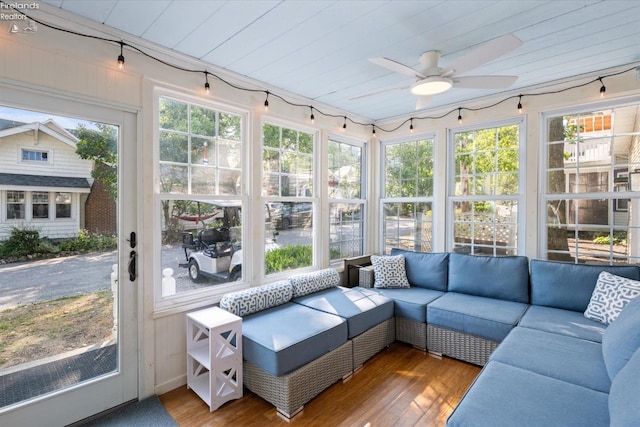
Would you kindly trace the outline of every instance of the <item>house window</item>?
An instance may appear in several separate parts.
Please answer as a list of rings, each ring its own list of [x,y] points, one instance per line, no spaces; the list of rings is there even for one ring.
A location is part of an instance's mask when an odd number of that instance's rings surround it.
[[[452,133],[451,182],[449,189],[449,214],[451,218],[449,233],[452,238],[451,246],[453,251],[462,253],[494,255],[513,255],[517,253],[518,211],[522,197],[521,170],[520,151],[521,128],[520,124],[507,124],[503,126],[470,130]]]
[[[71,193],[67,192],[55,192],[56,214],[57,219],[67,218],[71,218]]]
[[[8,190],[7,193],[7,219],[25,219],[25,191],[16,191]]]
[[[640,134],[636,124],[638,120],[638,104],[605,109],[596,112],[590,111],[545,116],[546,136],[543,160],[545,187],[542,199],[540,217],[544,220],[540,227],[543,232],[543,254],[547,259],[584,263],[626,264],[640,262],[640,251],[638,225],[632,211],[640,209],[640,193],[629,190],[629,173],[640,168]]]
[[[22,149],[22,156],[21,154],[22,161],[35,162],[48,162],[48,152],[39,150]]]
[[[364,214],[366,206],[364,196],[364,177],[362,171],[366,170],[365,160],[363,155],[364,144],[351,141],[339,141],[334,137],[330,137],[328,148],[328,185],[330,237],[329,257],[331,261],[362,255],[364,246]]]
[[[45,219],[49,217],[49,194],[50,193],[46,192],[35,191],[31,193],[32,197],[32,219]]]
[[[384,253],[389,253],[393,247],[418,251],[432,251],[432,217],[434,165],[433,159],[434,141],[433,136],[421,139],[414,139],[386,142],[382,143],[383,181],[382,187],[384,191],[381,199],[382,211],[382,229]]]
[[[163,286],[161,295],[165,297],[223,283],[231,282],[242,278],[242,189],[241,185],[242,157],[242,115],[211,108],[187,101],[161,96],[159,100],[158,120],[159,172],[159,210],[161,214],[161,235],[163,266],[174,268],[175,286]],[[184,269],[177,269],[176,259]]]
[[[314,134],[274,124],[263,123],[262,190],[265,204],[270,211],[271,223],[266,222],[265,236],[270,239],[273,227],[277,230],[277,248],[266,243],[265,252],[265,275],[313,265],[313,213],[315,204],[314,193]]]

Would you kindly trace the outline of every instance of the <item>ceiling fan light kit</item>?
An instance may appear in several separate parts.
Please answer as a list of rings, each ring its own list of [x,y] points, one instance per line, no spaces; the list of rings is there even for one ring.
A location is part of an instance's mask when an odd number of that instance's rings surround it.
[[[408,87],[411,93],[419,97],[416,104],[416,109],[421,109],[429,105],[430,96],[442,93],[452,88],[473,89],[501,89],[509,87],[517,80],[517,76],[501,76],[497,75],[481,76],[459,76],[464,73],[494,60],[516,49],[522,44],[521,40],[511,34],[506,34],[482,44],[460,58],[447,68],[439,67],[440,51],[432,50],[424,52],[420,55],[419,60],[422,70],[418,70],[391,59],[383,57],[369,58],[369,61],[391,71],[418,79]],[[378,93],[401,89],[406,90],[406,87],[384,90]],[[356,99],[375,94],[376,93],[353,98]]]
[[[423,79],[417,81],[411,86],[410,90],[412,94],[420,96],[427,95],[433,95],[437,94],[442,93],[450,89],[453,85],[453,81],[448,78],[435,76],[437,77],[427,77]]]

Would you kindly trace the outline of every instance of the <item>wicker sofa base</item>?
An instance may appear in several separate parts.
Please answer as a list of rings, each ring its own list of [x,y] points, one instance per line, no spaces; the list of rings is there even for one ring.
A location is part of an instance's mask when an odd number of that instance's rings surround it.
[[[353,363],[354,369],[358,368],[367,360],[392,343],[395,339],[395,324],[394,317],[379,324],[357,336],[352,339],[353,345]]]
[[[350,375],[353,371],[353,342],[348,340],[345,344],[288,374],[276,378],[250,362],[243,360],[243,384],[250,390],[274,405],[279,413],[289,419],[300,412],[305,404],[328,387],[341,379]]]
[[[426,352],[427,346],[427,325],[423,322],[418,322],[405,318],[397,317],[395,318],[396,330],[396,340],[403,342],[408,343],[421,350]]]
[[[429,351],[461,360],[477,365],[484,366],[492,352],[496,349],[499,343],[494,341],[431,325],[427,325],[427,347]]]

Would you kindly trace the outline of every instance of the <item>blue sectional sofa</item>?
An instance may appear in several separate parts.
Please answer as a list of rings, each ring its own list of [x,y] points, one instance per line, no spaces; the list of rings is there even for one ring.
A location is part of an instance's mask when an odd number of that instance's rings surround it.
[[[294,416],[308,401],[335,382],[349,375],[369,358],[395,340],[406,342],[418,348],[483,366],[483,370],[449,418],[447,426],[538,426],[542,425],[583,426],[640,426],[640,297],[629,302],[610,325],[586,318],[585,313],[603,271],[623,280],[640,281],[640,266],[583,265],[530,259],[520,256],[491,257],[446,253],[422,253],[394,249],[389,257],[372,257],[373,267],[360,269],[361,286],[353,288],[340,287],[338,273],[331,269],[294,276],[288,280],[225,295],[220,302],[221,307],[243,317],[244,385],[272,404],[286,417]]]
[[[639,297],[630,302],[609,327],[584,315],[601,272],[605,271],[636,281],[640,280],[640,267],[633,265],[617,266],[587,265],[528,259],[524,257],[491,257],[446,253],[422,253],[393,249],[390,256],[403,255],[410,288],[373,288],[377,292],[395,301],[396,338],[423,349],[421,321],[426,328],[428,351],[485,366],[448,420],[448,426],[640,426],[640,301]],[[406,322],[414,324],[410,330],[420,332],[403,337],[397,330]],[[360,281],[375,286],[375,276]],[[372,267],[361,270],[361,274],[375,274]]]

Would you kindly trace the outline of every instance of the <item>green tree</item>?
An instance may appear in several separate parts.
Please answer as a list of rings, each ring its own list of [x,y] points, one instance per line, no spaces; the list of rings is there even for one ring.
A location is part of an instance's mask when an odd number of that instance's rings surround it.
[[[76,152],[80,158],[87,160],[93,160],[95,165],[91,173],[93,178],[102,182],[112,199],[116,201],[117,195],[117,164],[118,160],[117,149],[117,127],[111,125],[99,123],[94,123],[97,129],[90,129],[83,125],[78,126],[75,133],[79,140],[76,146]]]

